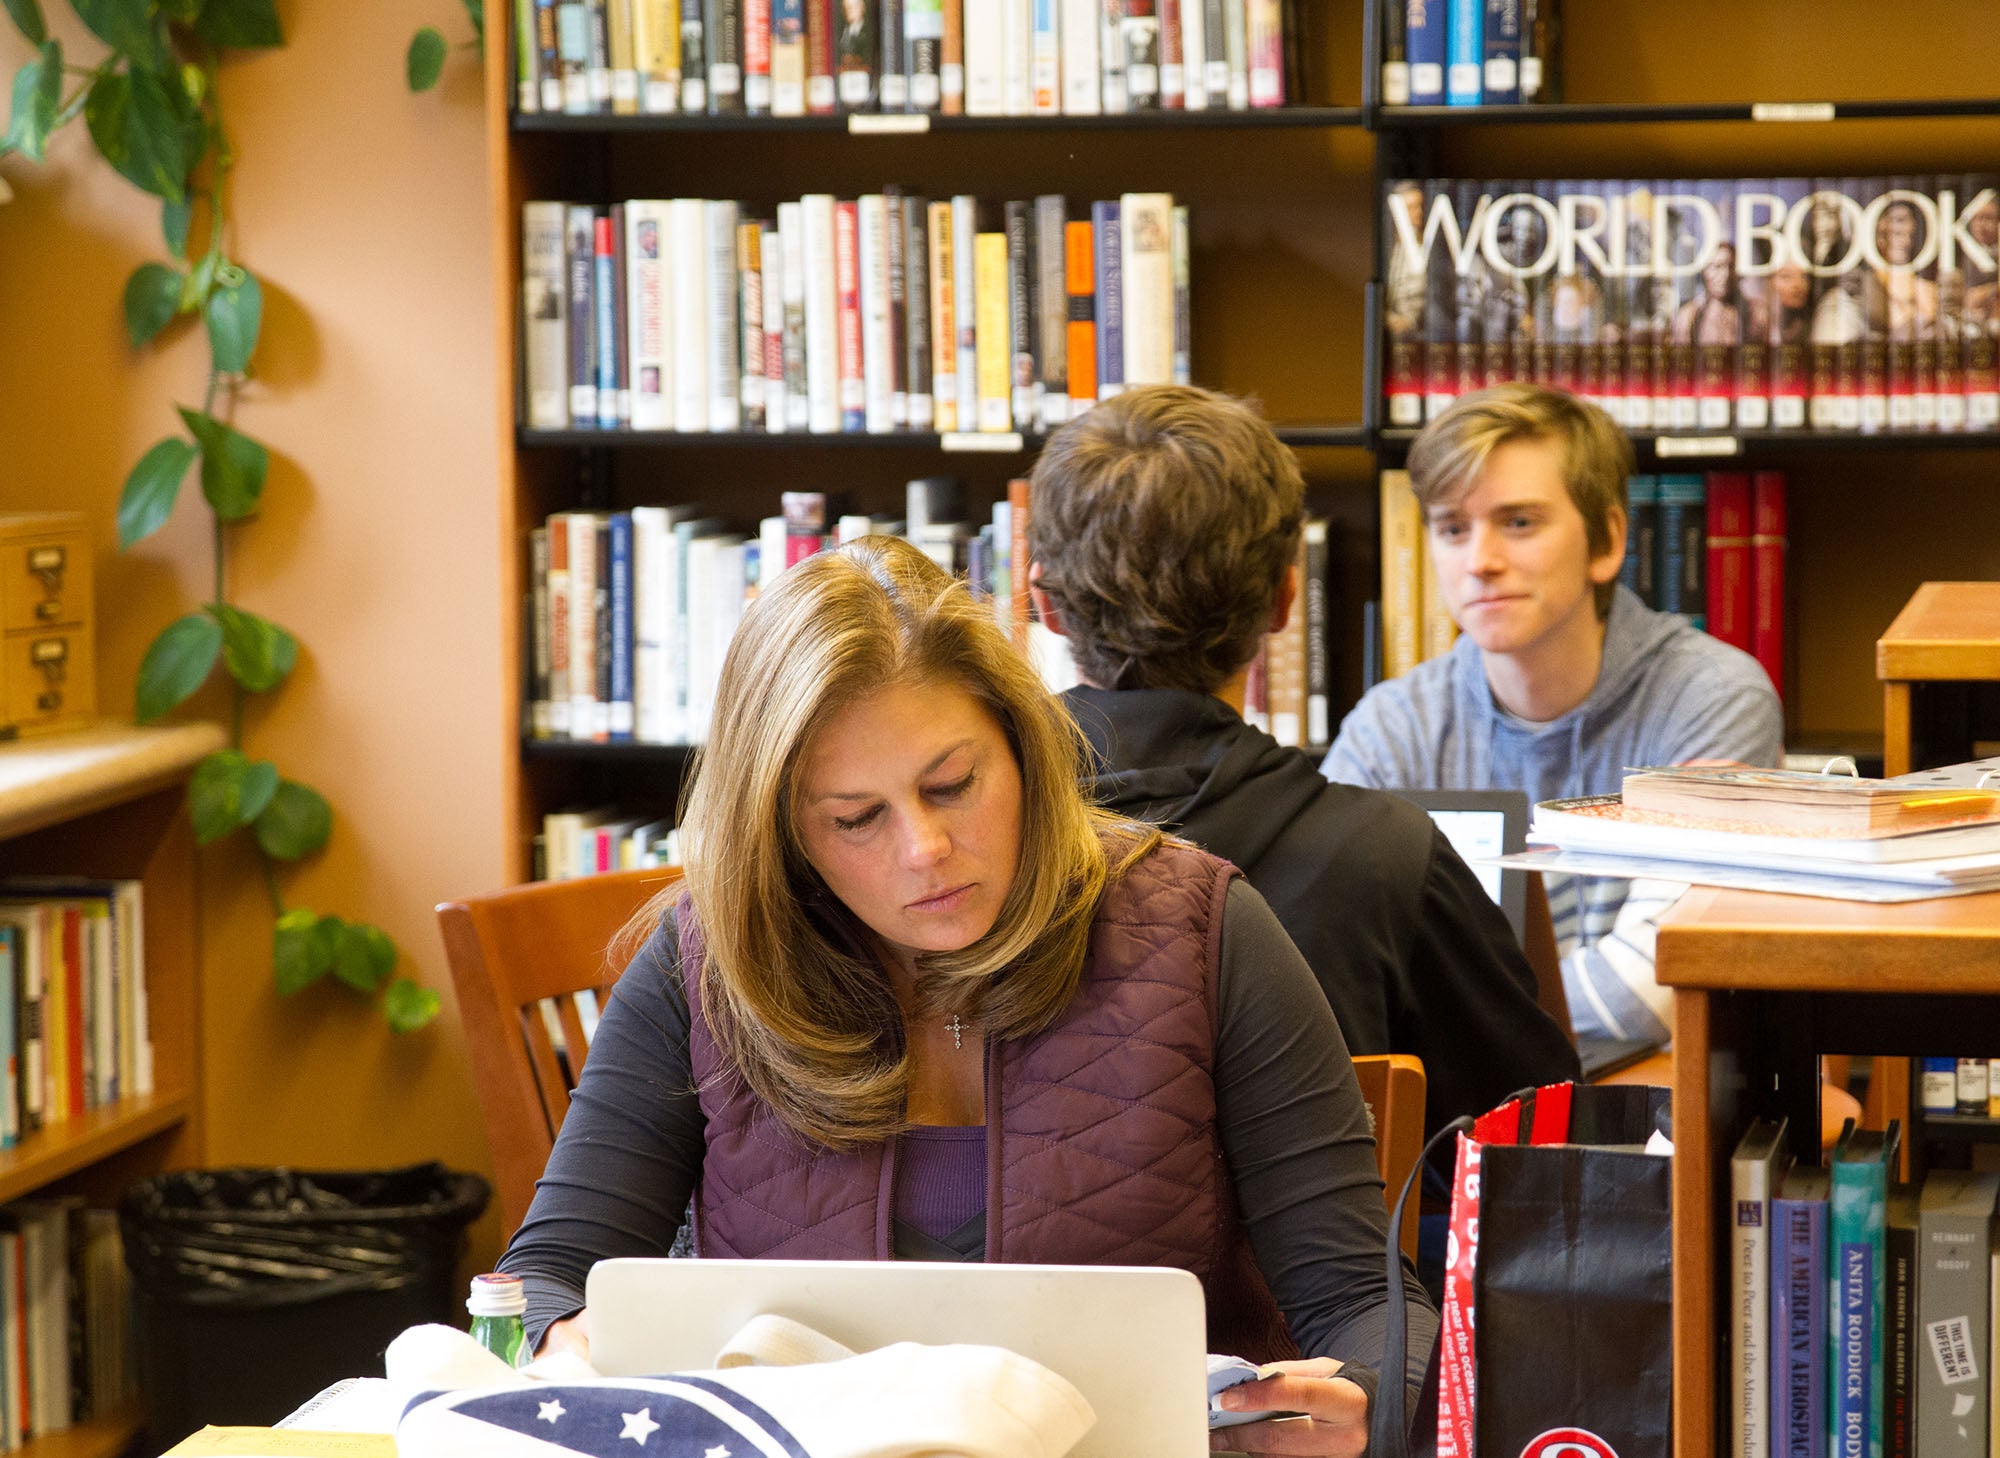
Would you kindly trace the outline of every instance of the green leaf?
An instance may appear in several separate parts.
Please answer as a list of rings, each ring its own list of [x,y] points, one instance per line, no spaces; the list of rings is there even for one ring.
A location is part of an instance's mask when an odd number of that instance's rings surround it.
[[[202,38],[219,47],[250,48],[276,47],[283,44],[283,35],[272,0],[205,0],[193,27]]]
[[[207,605],[223,630],[225,664],[232,677],[247,691],[255,693],[267,692],[283,680],[295,665],[298,644],[295,638],[285,630],[257,615],[220,602]]]
[[[204,497],[224,521],[236,521],[256,512],[268,471],[269,459],[267,448],[209,415],[182,407],[179,412],[202,450],[201,479]]]
[[[281,779],[272,800],[255,822],[255,831],[258,842],[266,854],[277,860],[294,861],[318,851],[330,836],[332,815],[327,801],[314,790],[297,782]]]
[[[101,154],[122,175],[142,189],[171,201],[182,200],[194,157],[182,107],[152,72],[138,70],[101,74],[89,89],[85,104],[86,124]]]
[[[205,307],[205,315],[211,346],[214,370],[224,374],[242,374],[247,368],[259,336],[262,307],[261,287],[253,274],[232,265],[228,272],[241,282],[219,286],[209,294]]]
[[[33,44],[39,47],[47,40],[46,25],[37,0],[4,0],[5,9],[23,35]]]
[[[424,27],[417,32],[410,42],[406,59],[406,74],[410,92],[428,91],[438,83],[447,54],[447,45],[442,35],[435,27]]]
[[[273,948],[275,978],[280,995],[290,996],[310,985],[333,967],[335,942],[341,924],[337,918],[322,918],[308,908],[294,907],[283,912],[275,922]]]
[[[191,25],[199,12],[201,0],[158,0],[158,9],[169,20],[180,25]]]
[[[72,0],[73,7],[88,28],[109,46],[129,56],[141,67],[155,66],[165,59],[165,48],[147,0]]]
[[[197,843],[204,846],[255,820],[269,804],[275,792],[279,776],[275,765],[268,761],[254,761],[235,749],[213,752],[197,764],[190,781],[190,807]]]
[[[392,1030],[399,1034],[412,1032],[422,1028],[437,1016],[441,1003],[437,993],[405,977],[396,979],[389,987],[384,998],[384,1012]]]
[[[377,927],[367,923],[351,922],[342,926],[335,948],[334,973],[341,981],[360,993],[372,995],[390,975],[397,959],[397,950],[392,940]]]
[[[188,236],[191,223],[192,201],[184,198],[178,201],[172,200],[164,201],[162,213],[162,233],[167,246],[175,258],[185,260]]]
[[[484,33],[484,13],[483,0],[461,0],[473,29],[476,42],[483,51]]]
[[[123,296],[124,317],[129,339],[134,348],[142,347],[157,335],[177,314],[183,281],[180,274],[158,263],[149,262],[139,266],[128,279]]]
[[[46,140],[57,125],[62,69],[60,42],[49,40],[42,43],[37,56],[24,64],[15,74],[9,126],[0,150],[17,150],[37,164],[44,160]]]
[[[133,469],[122,488],[118,513],[120,548],[125,551],[157,529],[167,520],[176,502],[183,479],[197,452],[193,443],[178,437],[167,437],[150,448]]]
[[[207,678],[222,648],[222,629],[207,614],[193,613],[178,619],[161,632],[146,652],[138,673],[136,713],[141,724],[156,720],[194,693]]]

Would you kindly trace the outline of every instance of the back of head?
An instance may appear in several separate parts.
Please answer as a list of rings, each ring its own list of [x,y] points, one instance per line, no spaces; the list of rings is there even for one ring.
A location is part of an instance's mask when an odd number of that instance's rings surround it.
[[[1212,693],[1253,656],[1271,617],[1284,573],[1297,551],[1303,513],[1303,481],[1295,458],[1252,407],[1228,396],[1193,386],[1143,386],[1119,393],[1058,430],[1047,443],[1032,473],[1029,538],[1041,585],[1058,609],[1080,674],[1090,682],[1109,688],[1167,688]]]
[[[1547,442],[1557,453],[1560,474],[1570,499],[1584,518],[1589,549],[1594,557],[1609,549],[1615,520],[1623,520],[1627,509],[1626,485],[1634,460],[1629,439],[1605,411],[1563,391],[1534,384],[1508,383],[1460,397],[1421,432],[1409,450],[1407,465],[1411,487],[1427,516],[1436,507],[1456,502],[1473,488],[1492,453],[1502,445],[1522,440]],[[1598,587],[1596,607],[1600,617],[1608,612],[1616,581]]]

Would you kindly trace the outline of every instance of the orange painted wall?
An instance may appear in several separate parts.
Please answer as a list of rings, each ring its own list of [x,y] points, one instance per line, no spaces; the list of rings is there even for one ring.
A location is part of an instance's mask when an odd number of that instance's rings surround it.
[[[397,1039],[373,1011],[333,985],[281,1002],[269,982],[270,912],[252,856],[213,848],[202,858],[206,1148],[209,1162],[373,1167],[432,1157],[481,1170],[488,1160],[431,909],[436,901],[501,883],[502,665],[499,661],[490,253],[477,65],[455,55],[443,90],[412,98],[403,85],[403,48],[420,22],[464,32],[460,7],[362,0],[341,6],[281,4],[288,46],[234,62],[220,79],[227,123],[238,145],[233,248],[263,279],[267,303],[258,378],[239,403],[235,420],[275,453],[262,516],[232,533],[229,554],[235,600],[293,629],[304,647],[291,682],[246,721],[247,749],[326,793],[337,813],[332,844],[283,884],[288,901],[380,923],[403,949],[402,969],[443,993],[446,1013],[425,1033]],[[200,404],[206,341],[191,328],[166,348],[134,356],[124,341],[118,302],[126,275],[160,249],[157,208],[97,159],[78,123],[59,139],[44,170],[11,157],[0,166],[16,197],[0,207],[0,509],[65,507],[88,512],[96,530],[102,710],[129,716],[135,668],[154,632],[207,594],[213,559],[194,478],[169,526],[129,555],[115,550],[117,492],[133,461],[174,424],[171,403]],[[77,59],[99,50],[58,0],[56,26]],[[0,38],[0,73],[10,77],[29,49],[10,26]],[[497,1221],[476,1230],[473,1260],[497,1250]]]

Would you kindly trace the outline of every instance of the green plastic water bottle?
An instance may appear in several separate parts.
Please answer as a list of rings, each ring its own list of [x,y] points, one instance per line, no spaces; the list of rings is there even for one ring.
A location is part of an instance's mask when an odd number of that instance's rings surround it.
[[[512,1367],[520,1367],[530,1359],[524,1325],[525,1297],[520,1277],[490,1273],[473,1276],[467,1306],[471,1316],[470,1335],[476,1342]]]

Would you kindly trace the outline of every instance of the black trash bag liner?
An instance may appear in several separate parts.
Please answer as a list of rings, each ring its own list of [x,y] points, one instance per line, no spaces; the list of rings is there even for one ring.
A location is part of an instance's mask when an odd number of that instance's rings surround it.
[[[452,1274],[463,1228],[485,1210],[491,1189],[481,1176],[450,1170],[435,1161],[392,1170],[309,1172],[275,1167],[177,1171],[140,1181],[120,1201],[120,1222],[127,1262],[139,1291],[183,1305],[244,1308],[318,1301],[351,1292],[387,1292]]]

